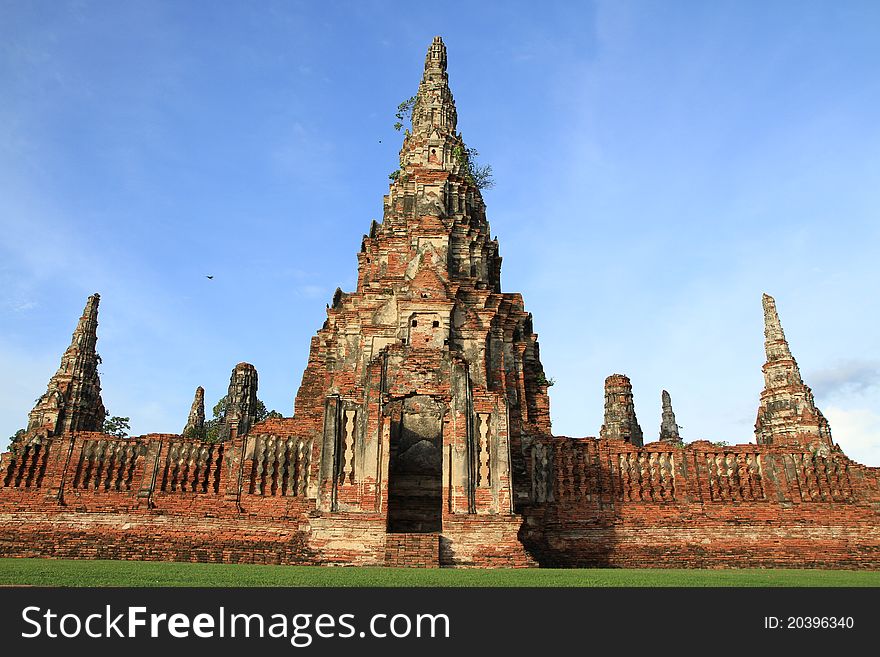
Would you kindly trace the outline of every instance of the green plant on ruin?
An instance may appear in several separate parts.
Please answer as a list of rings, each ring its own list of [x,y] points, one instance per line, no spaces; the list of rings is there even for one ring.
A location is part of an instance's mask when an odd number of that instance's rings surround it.
[[[220,441],[221,432],[225,419],[228,408],[228,395],[224,395],[215,405],[212,410],[213,418],[204,422],[204,439],[208,442],[216,442]],[[255,421],[260,422],[266,419],[279,419],[283,417],[281,413],[275,410],[268,410],[263,401],[256,399]]]
[[[536,383],[539,385],[549,387],[555,385],[555,379],[546,377],[543,371],[536,376]]]
[[[412,121],[412,115],[417,99],[417,95],[414,95],[399,104],[395,116],[397,120],[393,126],[396,131],[400,131],[404,126],[404,121]]]
[[[392,172],[388,177],[392,182],[398,182],[405,183],[407,180],[407,176],[404,170],[402,168]]]
[[[26,433],[26,429],[23,428],[16,431],[13,435],[9,437],[9,443],[5,451],[13,449],[21,442],[24,437]]]
[[[200,430],[195,427],[187,427],[184,431],[182,435],[185,438],[195,440],[206,440],[206,428],[204,427]]]
[[[464,169],[464,175],[471,183],[479,189],[488,189],[494,187],[494,181],[492,168],[491,164],[479,165],[476,160],[480,153],[474,148],[467,148],[457,144],[453,150],[453,156]]]
[[[105,419],[102,429],[103,433],[111,435],[120,438],[127,438],[130,430],[130,417],[113,416]]]
[[[725,447],[730,445],[729,441],[725,441],[721,440],[723,441],[712,441],[711,444],[716,447]]]

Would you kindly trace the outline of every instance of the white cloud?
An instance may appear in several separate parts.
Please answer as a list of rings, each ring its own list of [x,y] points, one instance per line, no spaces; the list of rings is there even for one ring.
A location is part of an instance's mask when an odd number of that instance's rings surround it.
[[[829,396],[835,394],[845,394],[849,395],[866,391],[866,389],[880,383],[880,364],[875,361],[850,359],[843,361],[832,367],[816,371],[807,375],[807,379],[817,396]]]
[[[831,405],[823,411],[831,426],[834,441],[838,443],[846,454],[858,462],[866,465],[875,466],[880,465],[880,414],[869,408],[846,408]]]

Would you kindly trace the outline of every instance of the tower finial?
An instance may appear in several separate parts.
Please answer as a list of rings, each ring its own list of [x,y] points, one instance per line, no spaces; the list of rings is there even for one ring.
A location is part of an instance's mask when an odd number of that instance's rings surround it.
[[[659,440],[662,442],[677,443],[681,442],[679,430],[672,407],[670,394],[664,389],[661,394],[662,413]]]
[[[773,297],[763,293],[762,300],[764,313],[766,362],[763,367],[765,384],[761,396],[755,428],[757,444],[777,444],[796,443],[815,446],[825,454],[832,446],[830,428],[827,421],[815,404],[812,392],[803,382],[797,363],[792,355],[784,334]]]
[[[106,413],[100,394],[101,388],[97,366],[100,360],[96,351],[98,310],[100,295],[96,292],[88,298],[82,314],[73,333],[70,344],[62,357],[60,366],[55,375],[50,379],[46,393],[40,397],[29,415],[28,430],[48,435],[71,431],[102,431]]]
[[[441,36],[435,36],[427,52],[425,67],[426,72],[430,68],[438,68],[445,72],[447,67],[447,55],[446,48]]]
[[[412,117],[413,133],[417,135],[426,135],[436,128],[442,134],[453,135],[457,126],[457,115],[453,97],[448,85],[447,62],[447,51],[441,37],[436,36],[427,51],[423,75],[418,91]]]
[[[776,307],[775,299],[771,296],[765,293],[762,296],[762,301],[764,316],[765,351],[768,360],[775,360],[792,357],[778,314]]]
[[[631,382],[627,376],[619,374],[612,374],[605,379],[605,404],[604,423],[600,430],[600,439],[612,438],[621,439],[639,447],[643,446],[643,433],[638,423],[634,408]]]
[[[200,386],[196,389],[194,398],[188,418],[187,423],[182,433],[183,437],[205,439],[205,420],[204,397],[204,388]]]

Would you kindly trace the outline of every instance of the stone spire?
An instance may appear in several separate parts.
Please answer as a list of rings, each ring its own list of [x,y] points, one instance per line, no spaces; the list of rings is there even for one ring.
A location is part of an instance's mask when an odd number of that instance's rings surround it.
[[[246,434],[256,422],[258,376],[255,367],[251,364],[242,362],[235,366],[232,372],[226,400],[227,402],[223,425],[221,432],[221,439],[230,439]]]
[[[102,431],[106,413],[101,397],[101,389],[97,367],[101,359],[96,351],[98,306],[101,297],[96,293],[89,297],[82,315],[73,334],[71,343],[62,357],[60,367],[50,380],[45,394],[40,397],[29,415],[28,434],[45,436],[74,431]]]
[[[643,446],[643,433],[639,425],[635,414],[631,382],[625,375],[613,374],[605,379],[605,411],[604,422],[600,431],[600,438],[605,439],[614,438],[623,440],[639,447]]]
[[[764,293],[762,299],[764,318],[765,349],[767,361],[789,360],[794,363],[792,355],[779,319],[774,298]],[[791,373],[797,377],[797,382],[802,384],[799,371],[795,362],[794,368],[790,368]]]
[[[413,134],[426,136],[435,131],[444,134],[454,134],[457,126],[457,114],[453,97],[448,82],[446,48],[440,36],[435,36],[426,56],[424,72],[418,91],[412,117]]]
[[[764,293],[762,300],[764,312],[766,361],[763,367],[765,385],[760,397],[760,402],[755,428],[757,444],[799,444],[803,446],[810,446],[826,454],[833,445],[829,424],[815,404],[811,389],[804,384],[797,363],[792,355],[781,325],[773,298]]]
[[[205,438],[205,419],[204,396],[204,389],[200,386],[196,388],[194,400],[191,407],[186,425],[183,430],[182,435],[186,437],[201,438]]]
[[[511,504],[528,503],[531,494],[529,437],[550,434],[549,399],[533,321],[520,294],[501,291],[499,244],[492,236],[479,186],[468,168],[467,150],[457,128],[457,114],[446,71],[447,53],[439,36],[429,46],[409,128],[402,142],[399,163],[383,201],[382,222],[373,222],[361,241],[356,289],[335,294],[325,322],[312,342],[308,364],[294,406],[293,426],[297,434],[317,445],[314,462],[322,461],[316,486],[319,508],[377,508],[366,487],[356,493],[351,483],[358,478],[388,486],[389,526],[404,527],[425,499],[431,499],[427,525],[431,527],[442,507],[465,513],[510,508]],[[444,489],[450,496],[444,506],[438,499]],[[452,448],[456,461],[443,456]],[[430,478],[424,477],[423,467],[432,469]]]
[[[438,35],[429,47],[426,57],[424,71],[415,99],[412,114],[412,132],[407,131],[400,153],[401,181],[406,180],[417,175],[424,180],[429,180],[441,170],[466,179],[469,175],[468,161],[469,153],[460,133],[457,133],[457,112],[454,99],[448,83],[446,46]],[[477,189],[477,196],[472,202],[483,205]]]
[[[662,412],[659,441],[673,443],[680,443],[681,439],[671,403],[671,397],[667,391],[663,390],[661,395],[662,407]]]

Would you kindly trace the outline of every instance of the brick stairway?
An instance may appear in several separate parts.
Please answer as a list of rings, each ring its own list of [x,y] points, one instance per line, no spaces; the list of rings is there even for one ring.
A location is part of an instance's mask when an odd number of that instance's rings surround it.
[[[389,533],[386,535],[385,566],[404,567],[439,568],[439,533]]]

